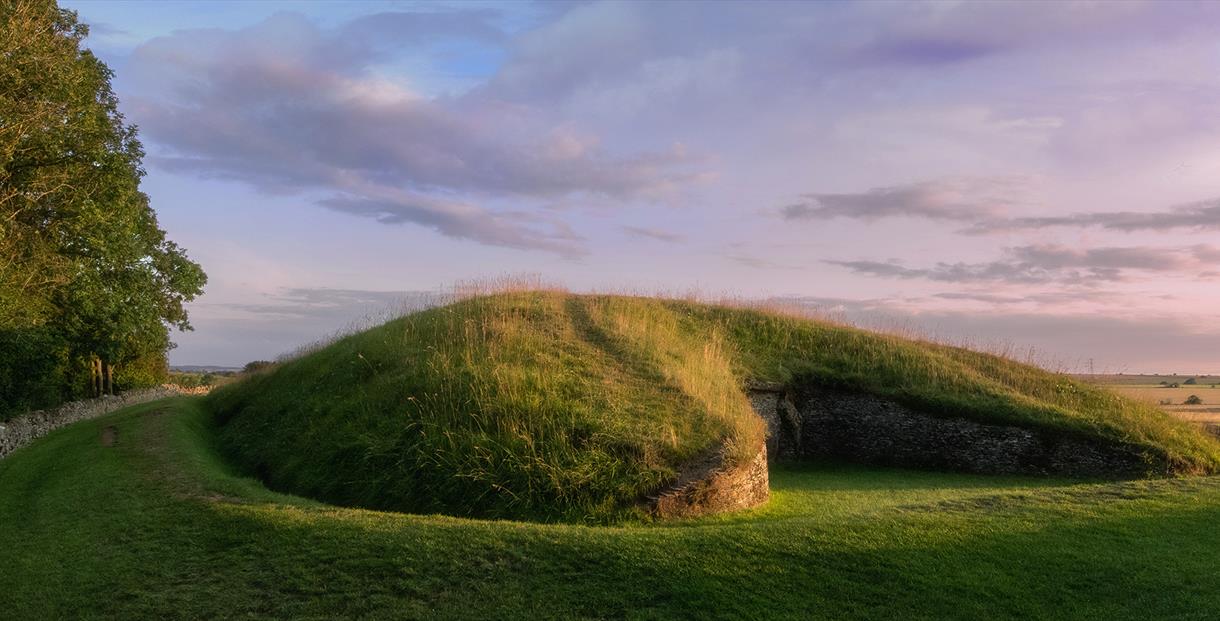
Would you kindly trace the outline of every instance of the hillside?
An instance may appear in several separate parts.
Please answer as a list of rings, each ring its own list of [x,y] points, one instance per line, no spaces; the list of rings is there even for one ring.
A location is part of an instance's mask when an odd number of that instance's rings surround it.
[[[930,414],[1096,439],[1135,448],[1149,464],[1149,473],[1212,473],[1220,463],[1220,444],[1152,407],[1067,378],[994,356],[775,313],[654,298],[573,295],[556,292],[519,292],[482,296],[409,315],[340,341],[213,393],[206,402],[221,425],[221,445],[235,462],[273,487],[338,504],[425,513],[552,520],[609,520],[637,511],[641,502],[675,478],[684,465],[722,447],[728,463],[749,460],[765,431],[742,387],[751,381],[823,386],[883,397]]]

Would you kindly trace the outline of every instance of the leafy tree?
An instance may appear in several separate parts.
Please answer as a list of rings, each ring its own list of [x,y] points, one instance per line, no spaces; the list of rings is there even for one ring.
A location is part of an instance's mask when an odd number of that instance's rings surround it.
[[[259,360],[248,362],[243,368],[241,372],[247,374],[257,372],[271,367],[275,364],[271,361]]]
[[[7,414],[41,408],[56,403],[65,397],[65,386],[70,383],[69,370],[68,347],[54,331],[44,327],[21,330],[0,329],[0,420],[5,420]]]
[[[111,70],[80,45],[88,31],[73,12],[59,9],[52,0],[0,0],[0,334],[0,357],[15,352],[28,362],[52,353],[60,368],[39,376],[58,386],[58,398],[73,396],[89,386],[94,393],[114,391],[113,368],[132,385],[149,383],[164,375],[164,354],[170,346],[168,328],[190,329],[184,305],[200,293],[207,278],[161,230],[146,196],[139,190],[144,152],[133,127],[125,123],[110,84]],[[0,395],[0,416],[8,403],[29,403],[16,394],[27,388]],[[36,402],[50,399],[44,385]]]

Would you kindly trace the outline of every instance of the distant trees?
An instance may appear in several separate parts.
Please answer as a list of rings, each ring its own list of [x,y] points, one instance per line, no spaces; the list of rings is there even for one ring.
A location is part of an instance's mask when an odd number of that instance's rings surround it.
[[[1185,385],[1195,385],[1198,383],[1197,382],[1196,378],[1192,377],[1187,379],[1182,383]]]
[[[0,3],[0,416],[84,394],[113,393],[118,388],[156,383],[166,375],[165,353],[171,346],[167,328],[190,329],[184,303],[201,293],[207,277],[161,229],[145,195],[139,190],[144,152],[133,126],[126,125],[110,85],[111,70],[80,45],[88,30],[71,11],[60,10],[52,0],[7,0]]]
[[[243,368],[241,372],[247,374],[257,372],[275,365],[272,361],[259,360],[248,362]]]
[[[1201,405],[1203,402],[1199,396],[1195,395],[1191,395],[1183,401],[1184,405]]]

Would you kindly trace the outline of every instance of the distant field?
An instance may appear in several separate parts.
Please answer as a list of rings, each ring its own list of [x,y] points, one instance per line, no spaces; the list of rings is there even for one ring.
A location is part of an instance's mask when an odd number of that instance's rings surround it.
[[[1078,377],[1082,380],[1107,387],[1123,395],[1157,406],[1184,420],[1202,424],[1206,423],[1220,425],[1220,386],[1220,376],[1127,375],[1083,375]],[[1183,405],[1192,394],[1203,401],[1198,405]],[[1159,385],[1161,381],[1180,384],[1176,388]],[[1183,385],[1185,381],[1193,377],[1197,382],[1193,385]]]
[[[1095,384],[1112,386],[1117,385],[1148,386],[1159,386],[1160,382],[1177,383],[1181,384],[1194,377],[1198,385],[1207,386],[1214,384],[1220,384],[1220,376],[1212,375],[1143,375],[1121,374],[1079,374],[1074,377],[1080,380]]]
[[[220,387],[237,379],[237,372],[228,370],[215,372],[207,371],[186,371],[174,370],[169,373],[168,382],[185,388],[210,387]]]

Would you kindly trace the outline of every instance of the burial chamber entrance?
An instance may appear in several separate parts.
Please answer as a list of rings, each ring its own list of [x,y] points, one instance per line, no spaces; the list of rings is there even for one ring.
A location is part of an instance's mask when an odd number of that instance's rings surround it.
[[[1135,447],[1066,433],[979,422],[958,417],[931,415],[878,396],[802,384],[790,385],[754,383],[746,387],[752,406],[767,425],[766,455],[769,462],[815,459],[832,459],[872,465],[983,474],[1061,476],[1075,478],[1139,478],[1162,470]]]
[[[647,500],[654,514],[664,518],[687,517],[759,506],[769,500],[769,465],[777,462],[828,459],[871,465],[977,474],[1051,476],[1073,478],[1124,479],[1170,473],[1166,463],[1149,456],[1135,446],[1059,431],[1034,429],[922,412],[896,401],[869,394],[803,384],[788,385],[753,383],[745,388],[753,409],[766,423],[766,438],[755,457],[740,465],[729,466],[722,448],[689,465],[673,484]]]

